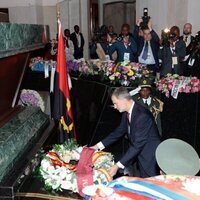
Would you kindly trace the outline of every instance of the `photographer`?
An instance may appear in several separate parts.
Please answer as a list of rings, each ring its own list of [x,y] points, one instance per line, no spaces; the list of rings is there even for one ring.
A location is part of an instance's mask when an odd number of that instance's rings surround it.
[[[199,78],[200,78],[200,30],[193,39],[191,43],[191,51],[189,56],[186,62],[187,66],[187,72],[186,76],[195,76]]]
[[[161,42],[161,45],[158,56],[159,56],[159,58],[162,62],[160,71],[160,75],[162,76],[166,76],[168,73],[182,75],[183,71],[183,68],[182,63],[184,58],[186,54],[186,46],[184,41],[183,40],[179,40],[180,35],[180,31],[178,27],[177,26],[173,26],[168,33],[164,33],[163,31]]]
[[[147,65],[148,68],[153,71],[155,75],[159,68],[159,58],[158,60],[159,42],[160,40],[156,32],[152,29],[152,25],[150,20],[149,19],[147,26],[143,21],[143,19],[139,19],[137,22],[137,24],[134,30],[134,37],[136,41],[138,48],[137,54],[139,62]]]
[[[90,45],[90,57],[93,59],[98,59],[104,60],[109,59],[108,52],[109,47],[109,43],[107,41],[108,30],[106,26],[104,25],[100,26],[102,27],[96,29],[94,32],[94,36],[92,41]]]
[[[116,51],[117,53],[117,57],[115,61],[116,63],[119,62],[125,61],[130,62],[135,62],[136,60],[137,46],[133,38],[130,34],[130,28],[128,24],[123,24],[121,28],[121,37],[118,37],[114,42],[110,36],[108,37],[109,47],[109,54],[110,58],[114,60],[113,56],[111,55]]]

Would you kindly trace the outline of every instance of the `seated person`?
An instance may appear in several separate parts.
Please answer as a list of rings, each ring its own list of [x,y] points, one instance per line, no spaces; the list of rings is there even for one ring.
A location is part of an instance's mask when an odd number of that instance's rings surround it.
[[[109,55],[111,59],[113,59],[112,55],[116,50],[117,54],[117,57],[115,61],[118,62],[126,61],[131,62],[136,62],[136,60],[137,46],[133,38],[129,33],[130,28],[128,24],[123,24],[121,30],[121,37],[117,38],[117,40],[116,41],[112,41],[112,38],[108,36],[108,42],[110,43],[109,50]]]
[[[159,131],[160,135],[162,135],[161,121],[160,114],[163,110],[163,102],[156,97],[151,94],[151,85],[150,80],[149,80],[145,78],[143,79],[141,79],[140,88],[139,94],[134,95],[133,98],[133,99],[141,105],[145,107],[150,110],[154,117]]]
[[[156,159],[161,171],[161,174],[185,175],[189,175],[192,176],[196,175],[199,171],[200,167],[200,162],[199,157],[197,153],[193,147],[189,144],[179,139],[172,138],[166,140],[159,144],[159,145],[156,150]]]

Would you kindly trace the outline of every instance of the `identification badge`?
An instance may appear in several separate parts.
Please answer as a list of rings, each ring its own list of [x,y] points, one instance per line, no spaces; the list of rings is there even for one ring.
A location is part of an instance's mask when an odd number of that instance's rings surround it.
[[[189,66],[193,66],[195,61],[195,59],[190,59],[188,63]]]
[[[178,60],[176,56],[173,56],[172,59],[172,63],[173,65],[177,65],[178,64]]]
[[[124,61],[130,61],[130,53],[124,53]]]

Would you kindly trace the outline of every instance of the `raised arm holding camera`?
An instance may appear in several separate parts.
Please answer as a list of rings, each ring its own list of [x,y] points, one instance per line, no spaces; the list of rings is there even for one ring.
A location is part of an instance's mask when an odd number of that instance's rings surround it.
[[[137,20],[137,26],[136,24],[134,31],[134,35],[133,33],[136,42],[137,42],[138,49],[137,53],[138,59],[139,62],[147,65],[148,68],[154,72],[155,75],[159,68],[158,52],[159,50],[159,42],[160,40],[157,34],[152,28],[152,24],[150,18],[147,14],[144,13],[144,16],[141,18]]]

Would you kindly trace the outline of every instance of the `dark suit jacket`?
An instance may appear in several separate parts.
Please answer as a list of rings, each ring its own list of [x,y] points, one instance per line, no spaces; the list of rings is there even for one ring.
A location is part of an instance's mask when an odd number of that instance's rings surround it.
[[[194,40],[194,36],[191,36],[191,40],[190,44],[186,47],[186,55],[189,55],[191,53],[192,45],[192,40]],[[182,37],[181,35],[180,40],[183,40],[183,36]]]
[[[112,54],[116,51],[117,51],[117,58],[116,62],[120,62],[124,61],[124,53],[130,53],[130,61],[132,62],[136,62],[136,59],[137,47],[135,42],[131,36],[129,36],[129,44],[127,48],[125,46],[123,42],[123,40],[114,42],[113,44],[109,46],[109,54],[110,58],[112,58]]]
[[[165,46],[163,48],[159,50],[159,55],[158,53],[159,59],[163,60],[162,61],[162,65],[160,71],[161,76],[164,76],[168,74],[168,73],[172,73],[172,59],[173,55],[170,48],[171,47]],[[182,62],[186,54],[186,46],[184,41],[182,40],[178,40],[175,45],[175,56],[176,56],[178,60],[178,64],[176,65],[174,65],[174,73],[181,75],[183,72],[183,65],[181,65]]]
[[[155,123],[154,118],[150,111],[142,106],[135,102],[132,112],[130,128],[130,134],[128,134],[129,140],[131,145],[125,154],[120,161],[124,166],[127,166],[138,159],[139,162],[145,172],[150,176],[156,175],[155,168],[156,164],[155,153],[156,149],[160,142],[160,138],[157,127]],[[106,147],[118,140],[128,132],[128,123],[126,113],[123,113],[121,121],[120,126],[102,141],[103,145]]]
[[[157,34],[153,29],[151,32],[151,34],[152,38],[150,42],[150,45],[152,50],[153,56],[155,60],[155,68],[157,69],[159,68],[159,64],[158,53],[160,44],[159,43],[160,40]],[[137,51],[137,60],[140,55],[143,49],[144,45],[144,38],[140,36],[139,35],[139,27],[137,26],[135,26],[134,33],[133,32],[133,37],[136,42],[138,48]]]
[[[70,39],[72,40],[74,47],[74,58],[77,59],[82,58],[83,56],[83,49],[85,41],[84,40],[82,33],[80,33],[81,42],[80,49],[78,46],[78,41],[76,35],[76,33],[74,32],[70,35]]]

